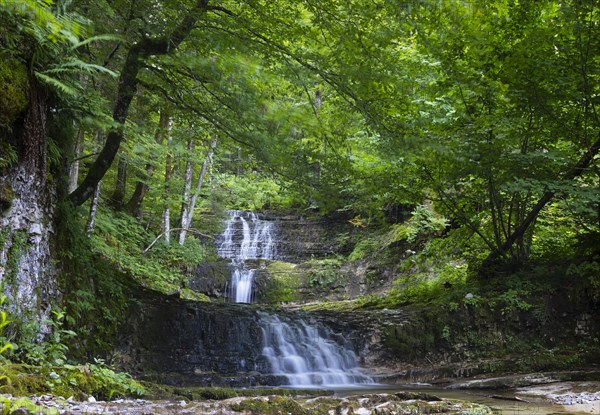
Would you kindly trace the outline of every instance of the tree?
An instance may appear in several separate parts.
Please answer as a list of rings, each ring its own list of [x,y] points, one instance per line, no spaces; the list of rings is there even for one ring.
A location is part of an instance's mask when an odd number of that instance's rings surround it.
[[[134,192],[124,208],[132,215],[137,217],[141,217],[141,209],[144,198],[149,188],[149,183],[158,162],[155,157],[151,157],[145,168],[144,177],[137,181]],[[166,136],[171,133],[169,132],[170,124],[170,116],[168,111],[163,109],[160,113],[159,121],[155,133],[155,141],[157,145],[162,146]]]
[[[192,221],[197,200],[199,196],[203,186],[207,170],[212,164],[213,155],[217,144],[217,139],[213,138],[210,143],[208,149],[207,154],[202,164],[202,167],[198,175],[197,183],[195,187],[194,193],[190,195],[189,204],[184,212],[183,207],[180,222],[180,229],[178,241],[180,245],[184,244],[186,235],[190,228]]]
[[[438,181],[438,190],[446,208],[480,235],[491,250],[485,264],[500,259],[519,265],[529,257],[535,224],[544,207],[559,195],[564,198],[579,187],[577,178],[586,174],[598,153],[600,126],[593,101],[593,90],[598,87],[589,75],[597,71],[596,64],[589,57],[600,51],[597,35],[596,12],[592,4],[578,3],[558,8],[553,1],[524,4],[497,1],[482,3],[470,3],[469,9],[453,15],[451,10],[444,10],[440,19],[449,18],[454,26],[462,27],[433,48],[446,69],[444,76],[455,83],[443,100],[454,103],[454,119],[442,125],[455,136],[451,137],[437,129],[432,131],[446,145],[450,144],[454,154],[436,151],[437,176],[442,175],[444,181]],[[473,19],[463,19],[466,12],[472,13]]]
[[[144,60],[151,56],[165,54],[177,49],[194,28],[198,21],[209,9],[208,0],[198,0],[173,29],[156,37],[144,37],[129,48],[119,77],[118,89],[113,108],[113,119],[116,126],[108,133],[105,145],[93,164],[88,171],[85,178],[76,190],[70,194],[69,198],[74,204],[79,205],[86,201],[92,194],[97,184],[109,169],[119,149],[123,136],[123,126],[128,116],[129,108],[138,84],[138,75],[144,64]]]

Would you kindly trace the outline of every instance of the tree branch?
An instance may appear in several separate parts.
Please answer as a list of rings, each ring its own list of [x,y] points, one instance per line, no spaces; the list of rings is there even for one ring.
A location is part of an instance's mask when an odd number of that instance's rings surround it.
[[[185,228],[172,228],[167,231],[160,233],[152,242],[148,247],[144,249],[142,253],[147,253],[158,241],[161,237],[165,236],[165,234],[170,233],[176,231],[180,231],[184,229]],[[204,234],[192,228],[189,228],[185,231],[190,232],[207,238],[214,239],[214,237],[210,235]]]

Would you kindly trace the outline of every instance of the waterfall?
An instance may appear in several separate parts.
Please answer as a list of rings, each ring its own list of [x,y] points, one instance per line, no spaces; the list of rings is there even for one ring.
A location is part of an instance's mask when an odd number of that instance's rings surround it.
[[[341,336],[336,334],[328,327],[320,323],[309,323],[301,318],[278,316],[257,310],[257,322],[262,334],[262,352],[255,365],[255,371],[287,379],[287,385],[297,387],[346,387],[361,384],[373,384],[373,380],[363,374],[358,366],[356,356],[350,344]],[[231,276],[228,297],[238,303],[252,303],[254,278],[257,271],[247,260],[277,259],[275,223],[261,218],[257,214],[245,211],[231,210],[224,231],[217,240],[218,255],[230,261]],[[240,359],[239,367],[246,367],[246,359]]]
[[[300,387],[322,386],[331,387],[337,387],[361,384],[374,384],[373,380],[360,371],[355,354],[348,343],[340,336],[336,336],[330,328],[318,323],[310,325],[302,319],[287,319],[259,311],[260,322],[263,338],[263,347],[262,354],[268,361],[271,367],[272,374],[286,377],[289,386]]]
[[[257,270],[249,266],[246,261],[256,259],[275,259],[276,251],[274,242],[275,228],[274,222],[260,219],[257,214],[245,211],[233,210],[228,211],[229,216],[224,233],[220,237],[220,242],[218,246],[218,254],[223,258],[230,259],[231,277],[229,289],[229,298],[238,303],[252,303],[254,278]]]

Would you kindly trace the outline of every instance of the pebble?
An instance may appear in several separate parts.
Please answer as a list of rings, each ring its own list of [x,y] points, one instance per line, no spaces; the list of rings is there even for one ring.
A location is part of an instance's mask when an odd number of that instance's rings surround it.
[[[587,404],[600,400],[600,391],[594,393],[586,392],[571,394],[558,395],[553,398],[553,402],[559,404],[564,405]]]

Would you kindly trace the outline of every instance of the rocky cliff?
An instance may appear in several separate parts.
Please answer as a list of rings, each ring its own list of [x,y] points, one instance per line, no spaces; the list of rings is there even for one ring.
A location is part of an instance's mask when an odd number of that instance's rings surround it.
[[[55,231],[54,224],[56,205],[56,190],[53,185],[23,168],[19,167],[0,178],[0,283],[3,295],[7,296],[5,305],[10,313],[24,323],[34,320],[41,325],[41,333],[45,332],[44,321],[49,315],[51,302],[58,300],[60,296],[57,279],[57,271],[52,249]]]

